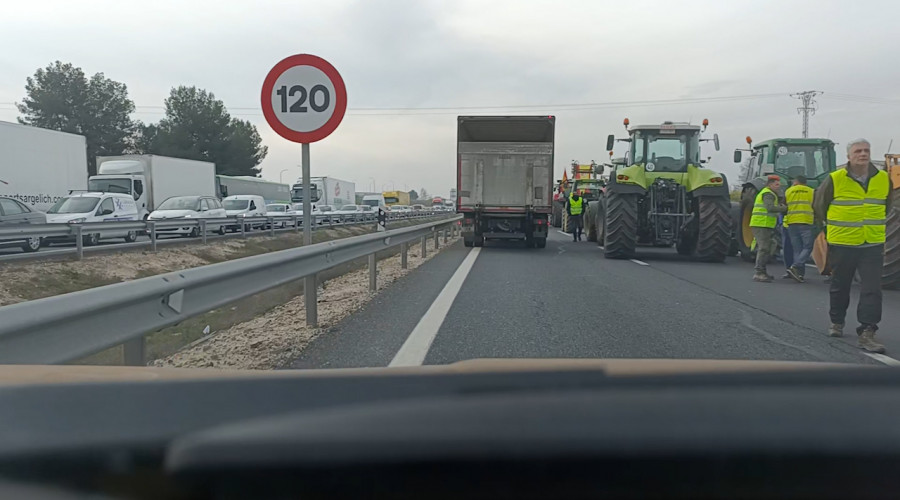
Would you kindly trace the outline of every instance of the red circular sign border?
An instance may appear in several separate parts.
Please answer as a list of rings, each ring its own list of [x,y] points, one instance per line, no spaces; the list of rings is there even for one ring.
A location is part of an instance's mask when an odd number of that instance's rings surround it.
[[[341,122],[346,111],[347,101],[347,94],[344,82],[337,70],[329,63],[320,57],[309,54],[296,54],[283,59],[270,70],[263,83],[261,94],[261,103],[264,116],[269,125],[277,134],[290,141],[301,143],[312,143],[323,139],[332,133]],[[312,66],[323,72],[331,81],[335,89],[335,109],[330,119],[318,129],[308,132],[300,132],[292,130],[280,122],[272,106],[271,99],[271,94],[277,79],[282,73],[295,66]]]

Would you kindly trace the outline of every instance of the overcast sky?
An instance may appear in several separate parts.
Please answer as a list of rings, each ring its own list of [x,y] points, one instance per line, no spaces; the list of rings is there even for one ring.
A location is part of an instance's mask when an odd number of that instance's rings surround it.
[[[255,122],[270,152],[261,166],[266,179],[293,181],[299,176],[300,148],[273,133],[259,111],[260,88],[267,71],[282,58],[295,53],[311,53],[327,59],[339,70],[348,88],[349,110],[337,132],[311,147],[312,175],[327,175],[356,182],[358,192],[370,189],[426,189],[444,196],[455,183],[455,115],[462,114],[553,114],[557,117],[556,176],[572,161],[604,160],[607,134],[623,135],[622,118],[629,117],[632,124],[710,119],[709,132],[720,135],[722,151],[716,155],[708,145],[714,168],[736,180],[737,170],[730,157],[748,134],[755,139],[800,135],[801,124],[791,92],[820,89],[818,114],[811,118],[810,136],[827,136],[841,144],[860,135],[871,139],[875,156],[884,153],[891,138],[900,151],[900,41],[881,21],[900,19],[900,2],[856,2],[538,1],[262,1],[78,1],[6,0],[0,28],[0,120],[16,121],[14,102],[23,99],[26,76],[57,59],[125,83],[139,110],[134,117],[149,123],[161,119],[163,100],[174,85],[195,85],[213,92],[235,115]],[[395,108],[451,108],[404,112]],[[376,113],[361,108],[392,108]],[[489,108],[501,106],[533,106],[529,108]]]

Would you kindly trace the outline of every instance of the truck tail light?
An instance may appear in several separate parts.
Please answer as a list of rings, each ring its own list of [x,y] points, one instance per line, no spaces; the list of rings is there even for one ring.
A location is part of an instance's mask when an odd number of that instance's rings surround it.
[[[710,181],[712,183],[719,183],[723,182],[723,178],[719,177],[713,177],[715,178],[711,178]]]

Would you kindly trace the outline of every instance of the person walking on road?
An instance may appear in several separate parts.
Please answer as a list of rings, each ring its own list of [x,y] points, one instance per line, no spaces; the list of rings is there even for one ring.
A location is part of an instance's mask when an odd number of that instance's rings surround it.
[[[584,200],[578,193],[573,190],[566,202],[566,206],[565,206],[568,216],[568,227],[571,228],[573,236],[573,241],[581,241],[583,225]]]
[[[801,283],[805,282],[805,274],[806,264],[811,255],[814,243],[812,232],[814,217],[813,206],[814,190],[807,185],[807,177],[800,175],[795,178],[791,187],[787,189],[785,196],[787,205],[787,212],[784,219],[793,255],[792,264],[787,270],[788,274],[795,280]],[[784,252],[788,252],[787,245]]]
[[[870,143],[864,139],[855,139],[847,144],[848,164],[830,174],[815,192],[814,209],[816,216],[825,222],[828,247],[828,262],[833,268],[830,289],[830,321],[829,336],[841,337],[850,300],[850,288],[856,273],[860,279],[860,292],[856,318],[860,324],[857,329],[859,347],[869,352],[884,353],[885,347],[874,340],[882,314],[882,300],[881,281],[885,235],[885,219],[891,204],[890,195],[892,191],[890,176],[870,162]]]
[[[778,215],[787,212],[787,207],[778,204],[777,192],[780,188],[780,177],[771,174],[767,179],[767,184],[757,195],[754,202],[750,224],[756,243],[756,258],[755,273],[752,281],[761,282],[771,282],[774,278],[766,272],[767,263],[776,250],[777,242],[775,236]]]

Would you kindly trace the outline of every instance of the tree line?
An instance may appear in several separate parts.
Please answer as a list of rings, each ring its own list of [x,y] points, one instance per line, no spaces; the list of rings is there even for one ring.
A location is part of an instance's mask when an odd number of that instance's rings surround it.
[[[255,126],[249,122],[230,116],[224,104],[209,91],[192,86],[179,86],[172,88],[168,98],[164,100],[164,117],[156,123],[144,123],[131,117],[135,110],[134,102],[129,98],[126,84],[107,78],[102,72],[89,77],[81,69],[71,64],[56,61],[26,79],[26,96],[17,107],[22,116],[17,119],[23,124],[86,136],[89,175],[96,174],[96,156],[128,154],[151,154],[214,162],[218,174],[259,176],[259,163],[265,158],[267,151]]]

